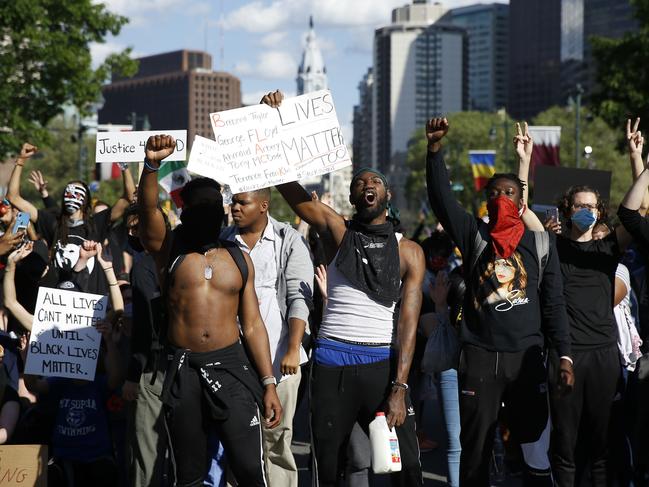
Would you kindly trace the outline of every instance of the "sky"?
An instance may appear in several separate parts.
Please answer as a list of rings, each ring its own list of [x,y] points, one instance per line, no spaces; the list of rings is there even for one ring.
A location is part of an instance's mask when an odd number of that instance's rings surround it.
[[[332,92],[338,116],[346,139],[351,140],[353,106],[358,103],[358,84],[372,61],[373,29],[390,23],[392,9],[407,4],[409,0],[263,0],[247,1],[225,0],[103,0],[109,11],[128,17],[130,21],[116,37],[109,37],[104,44],[91,45],[94,64],[98,64],[109,54],[131,46],[135,57],[183,49],[205,50],[213,56],[213,69],[226,71],[240,77],[244,104],[258,103],[264,93],[280,88],[287,96],[295,95],[297,70],[308,26],[309,16],[313,15],[317,39],[327,68],[329,88]],[[482,2],[478,0],[443,0],[442,4],[448,9]]]

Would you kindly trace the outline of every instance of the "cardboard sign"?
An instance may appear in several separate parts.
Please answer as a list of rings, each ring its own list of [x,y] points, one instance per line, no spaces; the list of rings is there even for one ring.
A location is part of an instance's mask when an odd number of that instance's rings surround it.
[[[328,173],[350,165],[351,161],[344,141],[331,94],[327,89],[296,97],[285,99],[277,110],[264,104],[209,114],[215,137],[215,146],[210,146],[209,163],[189,163],[188,170],[229,184],[233,193],[245,192]]]
[[[25,369],[25,373],[44,376],[94,380],[101,339],[102,338],[94,326],[105,317],[108,301],[107,296],[51,288],[41,287],[38,294]]]
[[[47,475],[48,449],[46,445],[0,445],[0,487],[47,487]]]
[[[186,160],[186,148],[187,130],[168,130],[166,131],[126,131],[104,132],[97,132],[96,145],[96,154],[95,159],[97,163],[130,162],[142,162],[144,158],[146,143],[149,137],[153,135],[169,135],[175,138],[176,142],[176,150],[166,160],[171,160],[182,161]]]

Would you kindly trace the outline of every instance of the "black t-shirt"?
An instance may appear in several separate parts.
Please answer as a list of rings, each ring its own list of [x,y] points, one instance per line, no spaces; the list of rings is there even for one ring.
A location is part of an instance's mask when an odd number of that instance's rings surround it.
[[[571,339],[573,349],[590,349],[615,344],[617,339],[617,327],[613,312],[614,302],[614,286],[615,274],[621,255],[615,231],[603,239],[579,242],[560,236],[556,240],[564,286],[564,293],[569,320]]]
[[[165,337],[160,336],[164,331],[160,329],[162,308],[160,302],[156,307],[155,300],[160,300],[160,290],[155,262],[150,254],[143,252],[137,252],[134,256],[133,266],[130,275],[132,291],[133,315],[133,327],[131,339],[131,356],[128,367],[127,379],[133,382],[138,382],[142,373],[153,365],[149,362],[152,356],[152,345],[156,340],[159,344]]]
[[[57,281],[70,280],[76,281],[84,292],[103,294],[107,294],[108,287],[104,273],[94,257],[89,260],[87,268],[78,273],[71,272],[79,259],[79,247],[85,240],[91,240],[102,243],[107,237],[110,229],[110,221],[111,209],[106,209],[94,215],[91,221],[68,227],[67,236],[67,243],[63,244],[57,237],[58,220],[56,215],[46,210],[39,210],[36,231],[46,240],[53,251],[52,256],[51,268],[57,275]]]

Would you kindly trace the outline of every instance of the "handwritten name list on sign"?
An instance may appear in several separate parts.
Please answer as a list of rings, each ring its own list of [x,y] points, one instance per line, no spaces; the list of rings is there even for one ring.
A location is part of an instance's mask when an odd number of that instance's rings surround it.
[[[38,294],[25,369],[25,373],[46,376],[94,380],[102,335],[95,329],[96,324],[105,317],[108,300],[107,296],[41,287]]]
[[[296,97],[285,99],[279,108],[274,109],[264,104],[209,114],[215,137],[215,148],[211,156],[213,166],[189,164],[187,170],[222,181],[226,179],[233,193],[249,191],[328,173],[350,165],[351,162],[337,117],[332,96],[327,89]]]
[[[97,163],[130,162],[140,162],[144,161],[146,143],[149,137],[153,135],[169,135],[175,138],[176,142],[176,149],[166,160],[182,161],[186,160],[187,136],[187,130],[169,130],[167,131],[127,131],[105,132],[98,132],[96,138],[96,155],[95,159]]]

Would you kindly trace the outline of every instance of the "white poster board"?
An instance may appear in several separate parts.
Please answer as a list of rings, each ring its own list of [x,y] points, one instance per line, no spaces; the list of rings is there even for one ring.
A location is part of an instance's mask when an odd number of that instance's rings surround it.
[[[276,109],[263,104],[209,114],[215,137],[215,145],[211,146],[208,163],[189,163],[187,170],[229,184],[233,193],[245,192],[328,173],[352,164],[336,114],[332,96],[328,89],[283,100],[282,105]]]
[[[175,138],[176,142],[176,148],[172,155],[165,159],[178,161],[182,161],[186,160],[187,138],[187,130],[168,130],[166,131],[126,131],[104,132],[97,132],[96,139],[96,154],[95,159],[97,163],[130,162],[142,162],[144,158],[146,143],[149,137],[153,135],[169,135]]]
[[[222,158],[218,157],[220,149],[218,144],[214,140],[196,135],[192,144],[192,148],[190,152],[187,169],[191,172],[202,175],[211,174],[211,178],[223,184],[228,184],[229,182],[225,167],[222,163]]]
[[[100,334],[94,326],[105,317],[109,297],[100,295],[44,287],[40,287],[37,300],[25,368],[25,373],[50,377],[60,377],[90,380],[94,380],[101,339]]]

